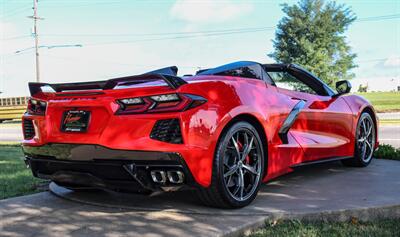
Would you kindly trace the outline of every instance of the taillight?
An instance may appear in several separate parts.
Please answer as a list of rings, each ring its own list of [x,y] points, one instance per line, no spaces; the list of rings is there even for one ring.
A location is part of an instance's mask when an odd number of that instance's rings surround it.
[[[171,94],[155,95],[151,96],[130,98],[120,99],[116,101],[120,106],[119,110],[115,113],[120,115],[127,114],[150,113],[165,112],[175,112],[182,111],[199,106],[207,101],[206,99],[200,96],[188,94],[178,94],[175,93]]]
[[[36,115],[45,115],[45,113],[47,106],[47,102],[35,99],[29,99],[28,104],[27,111],[29,114]]]

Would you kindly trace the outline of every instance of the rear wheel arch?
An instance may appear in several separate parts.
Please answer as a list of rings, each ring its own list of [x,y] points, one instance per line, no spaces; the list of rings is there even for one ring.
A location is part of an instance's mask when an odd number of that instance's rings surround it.
[[[228,131],[230,127],[234,125],[235,123],[243,121],[243,122],[247,122],[253,126],[259,133],[260,138],[261,138],[264,149],[264,176],[263,178],[267,175],[268,171],[268,144],[267,135],[263,126],[259,119],[255,116],[250,114],[244,113],[245,114],[241,114],[237,115],[230,120],[224,127],[221,132],[219,136],[217,144],[218,144],[220,139],[224,133]]]
[[[267,161],[266,158],[266,153],[267,149],[264,144],[266,140],[265,133],[262,124],[254,115],[248,114],[241,114],[232,118],[226,123],[222,127],[217,143],[212,166],[212,180],[210,186],[206,187],[199,187],[197,190],[198,197],[204,204],[215,207],[226,208],[237,208],[245,206],[252,202],[257,195],[259,189],[263,179],[266,174],[267,170],[265,169]],[[259,170],[259,176],[253,185],[258,185],[256,186],[251,186],[253,190],[245,195],[250,195],[243,199],[239,200],[231,196],[236,194],[236,190],[232,195],[229,190],[224,175],[226,171],[222,171],[221,168],[222,167],[229,163],[224,163],[225,157],[225,150],[234,134],[238,132],[243,132],[243,130],[249,131],[257,141],[258,147],[263,149],[258,150],[254,155],[262,153],[263,156],[258,155],[259,162],[262,162],[258,169],[253,170]],[[243,169],[242,164],[243,163],[238,164],[238,169]],[[237,186],[241,184],[233,184]],[[243,172],[242,174],[242,181],[243,179]],[[244,160],[243,164],[246,164]]]

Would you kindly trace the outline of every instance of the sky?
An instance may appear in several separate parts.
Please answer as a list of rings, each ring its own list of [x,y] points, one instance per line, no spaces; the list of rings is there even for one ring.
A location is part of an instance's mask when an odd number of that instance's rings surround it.
[[[266,55],[273,51],[272,41],[275,34],[275,27],[283,16],[281,3],[294,4],[298,1],[264,0],[135,0],[38,0],[38,15],[45,19],[38,21],[38,30],[40,50],[40,70],[41,82],[53,83],[102,80],[123,76],[133,75],[160,68],[174,65],[178,66],[180,75],[192,74],[200,68],[212,67],[239,60],[250,60],[265,63],[274,62]],[[347,4],[359,19],[351,25],[346,33],[347,41],[357,55],[356,62],[359,67],[353,70],[356,76],[352,81],[353,88],[358,88],[358,84],[368,84],[369,88],[376,91],[394,90],[400,83],[400,0],[342,0],[337,2]],[[31,34],[33,22],[28,16],[32,15],[32,0],[0,0],[0,92],[0,97],[21,96],[29,95],[27,83],[35,80],[34,39]]]

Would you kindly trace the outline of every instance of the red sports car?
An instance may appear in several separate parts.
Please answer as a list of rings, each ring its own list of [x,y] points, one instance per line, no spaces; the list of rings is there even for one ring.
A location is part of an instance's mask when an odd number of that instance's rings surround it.
[[[139,75],[93,82],[56,84],[38,83],[28,83],[32,97],[26,113],[23,117],[23,148],[27,163],[36,177],[49,179],[60,185],[74,189],[85,188],[95,188],[146,193],[157,191],[168,191],[188,187],[197,190],[199,197],[205,204],[218,207],[235,208],[246,206],[253,201],[262,183],[289,172],[300,166],[337,160],[341,160],[344,165],[364,167],[371,162],[373,152],[377,145],[377,119],[373,108],[369,102],[356,95],[344,95],[352,89],[349,81],[338,81],[336,92],[315,76],[298,66],[291,64],[260,64],[255,62],[241,61],[210,69],[198,71],[196,75],[177,76],[177,67],[170,67]]]

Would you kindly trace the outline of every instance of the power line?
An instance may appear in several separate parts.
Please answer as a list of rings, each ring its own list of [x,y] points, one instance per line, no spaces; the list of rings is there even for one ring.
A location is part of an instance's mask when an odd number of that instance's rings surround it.
[[[122,3],[126,3],[129,1],[111,1],[105,2],[107,1],[102,2],[98,2],[96,1],[95,3],[91,2],[89,4],[89,2],[84,4],[64,5],[58,5],[60,4],[54,5],[44,5],[43,7],[47,8],[51,8],[55,7],[60,8],[58,7],[65,8],[73,8],[82,7],[93,6],[110,5],[118,4]],[[144,4],[144,1],[143,2]]]
[[[125,33],[107,34],[44,34],[43,36],[51,37],[54,36],[58,37],[59,36],[66,37],[64,36],[83,37],[104,37],[125,36],[154,36],[175,35],[184,35],[197,34],[212,33],[216,33],[233,32],[247,30],[272,30],[276,28],[274,27],[251,27],[247,28],[236,28],[234,29],[216,30],[192,31],[179,32],[175,32],[153,33],[137,33],[129,34]]]
[[[24,38],[29,38],[32,36],[30,35],[18,35],[20,36],[16,36],[5,38],[0,38],[1,41],[5,41]]]
[[[111,61],[99,59],[92,59],[78,58],[80,59],[64,57],[54,56],[50,56],[46,54],[46,57],[63,60],[76,62],[77,60],[79,61],[80,60],[90,62],[96,62],[110,64],[118,65],[122,66],[126,66],[133,67],[131,66],[140,67],[166,67],[166,65],[154,64],[140,64],[126,63],[122,63]],[[192,68],[197,69],[199,66],[182,65],[178,67],[181,68]]]
[[[362,22],[373,21],[388,20],[400,18],[400,14],[392,14],[390,15],[374,16],[370,17],[360,18],[355,21],[356,22]]]
[[[16,11],[9,12],[4,15],[1,15],[0,18],[5,19],[19,14],[32,9],[32,7],[24,7],[26,8],[22,8]]]
[[[388,60],[389,59],[399,59],[400,57],[400,56],[398,57],[389,57],[385,58],[373,59],[362,60],[358,61],[356,60],[357,63],[371,62],[384,61]]]
[[[176,36],[170,37],[153,38],[145,39],[129,40],[115,41],[105,42],[99,43],[83,44],[85,47],[88,46],[109,45],[114,44],[122,44],[138,42],[149,42],[153,41],[172,40],[178,39],[197,38],[208,37],[226,35],[238,34],[251,33],[265,31],[272,30],[274,29],[267,29],[250,30],[236,31],[231,32],[211,33],[207,34],[191,35]]]
[[[206,33],[214,34],[227,33],[231,34],[236,33],[242,33],[243,31],[256,32],[264,30],[266,31],[276,29],[273,25],[268,27],[256,27],[238,28],[234,29],[216,30],[195,31],[179,32],[175,32],[153,33],[137,33],[129,34],[125,33],[105,34],[44,34],[41,36],[50,37],[115,37],[122,36],[126,37],[141,36],[159,36],[180,35],[203,34],[208,34]],[[374,21],[387,20],[396,19],[400,18],[400,14],[392,14],[390,15],[386,15],[367,17],[358,19],[354,22],[363,22]]]
[[[257,27],[237,28],[221,30],[212,30],[196,31],[174,32],[152,33],[137,33],[129,34],[125,33],[105,34],[41,34],[41,36],[46,37],[117,37],[122,36],[126,37],[147,36],[156,36],[179,35],[183,35],[213,33],[217,34],[222,33],[234,33],[236,32],[241,33],[242,31],[257,32],[263,30],[272,30],[277,27],[270,26],[268,27]],[[400,14],[392,14],[390,15],[374,16],[370,17],[360,18],[354,22],[362,22],[375,21],[396,19],[400,18]],[[31,37],[30,35],[23,35],[19,36],[15,36],[6,38],[2,38],[1,40],[8,40]]]

